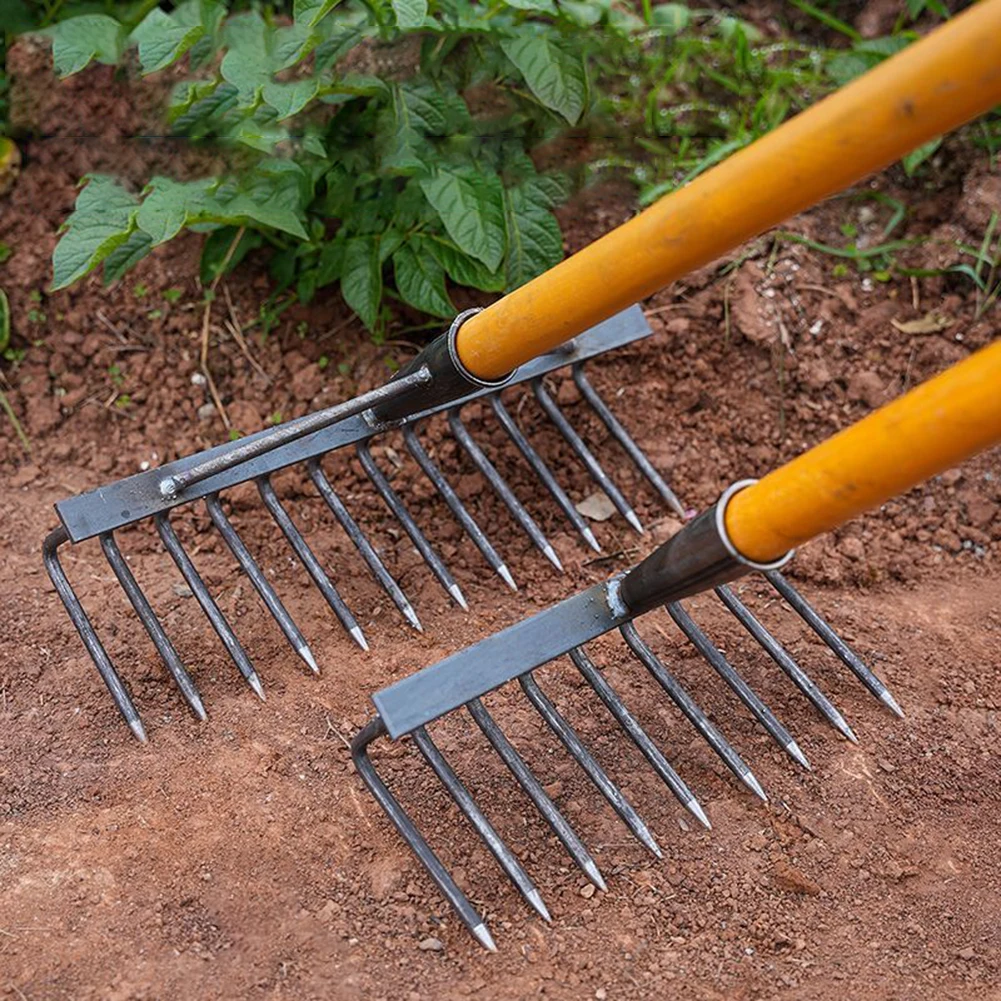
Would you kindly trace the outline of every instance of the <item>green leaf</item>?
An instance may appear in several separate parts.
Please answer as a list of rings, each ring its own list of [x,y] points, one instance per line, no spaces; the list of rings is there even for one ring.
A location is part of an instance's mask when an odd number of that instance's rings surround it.
[[[420,185],[426,197],[441,219],[450,237],[461,250],[481,261],[492,271],[497,269],[504,257],[505,247],[503,188],[497,175],[481,171],[471,166],[454,168],[441,166],[434,177],[421,180]]]
[[[556,8],[552,0],[505,0],[506,5],[521,10],[554,14],[556,13]]]
[[[277,119],[281,121],[294,116],[315,98],[319,89],[320,81],[314,78],[284,82],[266,82],[263,87],[263,100],[277,112]]]
[[[278,72],[302,61],[324,40],[321,30],[314,29],[302,22],[275,29],[271,37],[271,64],[274,72]]]
[[[459,285],[474,288],[488,292],[496,292],[503,291],[506,285],[505,275],[500,271],[491,271],[479,261],[464,253],[449,240],[439,237],[432,237],[425,240],[424,245],[442,267],[452,281]]]
[[[427,16],[428,8],[427,0],[391,0],[392,6],[396,19],[397,26],[402,30],[411,30],[421,27],[424,23]]]
[[[303,240],[308,240],[308,235],[297,213],[283,205],[270,203],[258,203],[246,195],[240,194],[225,204],[225,214],[234,221],[280,230]]]
[[[137,200],[113,178],[101,175],[91,175],[77,198],[74,211],[63,224],[63,232],[53,254],[53,290],[65,287],[96,268],[115,248],[126,241],[132,232],[138,207]]]
[[[206,182],[181,183],[164,177],[154,177],[149,183],[145,196],[136,216],[137,226],[149,236],[155,247],[173,238],[190,218],[200,215],[205,211]]]
[[[664,29],[669,34],[678,34],[687,28],[691,22],[691,12],[686,5],[675,3],[666,3],[653,7],[651,25]]]
[[[908,177],[913,176],[917,169],[937,151],[943,142],[943,137],[939,136],[916,148],[901,159],[901,163],[905,172]]]
[[[252,106],[256,103],[261,90],[271,79],[271,64],[263,43],[259,45],[249,41],[228,50],[219,69],[223,79],[237,88],[241,105]]]
[[[118,280],[148,254],[153,247],[153,242],[150,236],[140,229],[136,229],[130,235],[127,240],[113,249],[104,260],[103,279],[106,285]]]
[[[507,57],[521,73],[533,94],[542,104],[558,113],[572,125],[580,120],[587,102],[587,79],[582,57],[571,53],[558,44],[553,35],[537,31],[527,23],[517,36],[502,40],[501,47]]]
[[[94,14],[70,18],[40,32],[51,37],[53,45],[53,59],[56,72],[64,78],[83,69],[94,59],[104,64],[113,65],[118,63],[124,50],[126,39],[126,28],[116,20],[107,16]]]
[[[562,236],[557,222],[545,202],[529,187],[523,185],[505,192],[505,219],[509,249],[506,262],[507,290],[513,290],[557,264],[563,257]]]
[[[4,290],[0,288],[0,352],[3,352],[8,347],[10,339],[10,311],[8,298]]]
[[[294,13],[294,20],[297,24],[303,23],[308,27],[312,27],[318,24],[337,4],[340,0],[295,0],[293,9]]]
[[[422,312],[439,317],[448,318],[455,315],[456,309],[449,299],[445,289],[445,272],[436,259],[424,245],[425,241],[417,238],[410,243],[405,244],[397,249],[392,258],[396,287],[404,301]]]
[[[381,267],[379,262],[378,239],[374,237],[358,237],[347,240],[341,272],[341,290],[344,300],[362,320],[368,330],[373,331],[376,327],[383,288]]]
[[[592,2],[592,0],[560,0],[560,10],[568,16],[575,23],[583,27],[591,27],[601,22],[608,12],[611,4],[600,2]],[[660,8],[654,8],[655,12]]]
[[[140,64],[144,74],[150,74],[166,67],[177,61],[197,42],[206,34],[202,24],[185,24],[178,17],[167,14],[158,8],[154,8],[132,33],[132,40],[138,43]]]

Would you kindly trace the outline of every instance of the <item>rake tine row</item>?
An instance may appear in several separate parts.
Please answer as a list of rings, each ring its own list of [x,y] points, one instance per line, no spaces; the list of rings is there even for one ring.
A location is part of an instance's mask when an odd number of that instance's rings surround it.
[[[385,591],[410,625],[421,633],[423,628],[412,606],[405,596],[399,585],[388,571],[371,544],[359,527],[325,476],[318,460],[311,460],[307,466],[310,477],[322,498],[359,552],[375,578]]]
[[[462,421],[458,409],[448,411],[448,420],[451,431],[477,468],[491,486],[533,543],[553,565],[558,571],[563,572],[563,567],[555,551],[537,524],[493,465],[471,436]]]
[[[587,379],[581,364],[576,362],[572,368],[573,378],[582,395],[604,424],[609,431],[666,504],[683,518],[686,513],[680,501],[657,470]]]
[[[788,653],[762,625],[749,609],[740,601],[728,586],[722,585],[713,589],[720,599],[759,644],[828,721],[851,742],[858,743],[857,737],[837,709]]]
[[[369,650],[367,641],[354,616],[333,584],[317,558],[281,503],[269,479],[263,476],[257,480],[258,490],[269,512],[307,572],[345,629],[363,650]]]
[[[501,866],[526,900],[545,921],[550,922],[551,917],[539,892],[516,857],[499,836],[459,778],[436,746],[424,727],[419,727],[413,734],[415,743],[424,757]]]
[[[715,646],[679,603],[671,603],[666,606],[667,612],[700,654],[720,676],[773,739],[798,763],[808,770],[812,770],[809,762],[785,727],[739,675],[719,649]]]
[[[607,886],[595,862],[581,839],[556,807],[536,777],[478,698],[468,703],[466,707],[485,736],[563,845],[577,866],[598,889],[605,891]]]
[[[368,745],[384,733],[381,722],[377,719],[369,723],[356,737],[352,743],[352,756],[357,770],[400,834],[415,853],[443,895],[472,935],[488,950],[495,952],[496,946],[484,921],[425,840],[409,816],[382,780],[367,754]]]
[[[64,571],[58,557],[58,547],[68,541],[68,534],[62,526],[48,534],[43,544],[43,561],[56,590],[87,651],[111,695],[116,706],[135,736],[143,743],[148,742],[145,729],[128,691],[113,665],[91,622]]]
[[[448,507],[489,564],[513,591],[518,591],[517,585],[505,564],[481,528],[462,503],[453,489],[421,444],[414,428],[407,426],[404,430],[404,438],[408,450],[426,476],[432,483]]]
[[[504,405],[499,394],[493,394],[489,398],[493,410],[499,422],[522,455],[578,532],[595,552],[601,552],[601,548],[591,529],[577,510],[544,461],[520,429]]]
[[[207,510],[214,524],[240,567],[250,580],[270,613],[278,624],[289,643],[314,674],[319,674],[319,668],[305,638],[258,564],[225,514],[218,494],[210,494],[205,500]]]
[[[388,479],[376,463],[367,444],[358,444],[357,449],[358,457],[366,474],[392,513],[402,525],[425,562],[450,596],[464,611],[468,611],[468,605],[461,590],[444,562],[431,545],[391,485]]]
[[[198,718],[203,720],[207,718],[203,703],[195,685],[150,604],[131,571],[111,532],[100,536],[100,544],[109,564],[166,667],[176,682],[183,696]]]
[[[765,572],[765,577],[786,601],[875,697],[885,705],[899,718],[903,718],[903,712],[893,696],[882,682],[861,660],[857,655],[784,577],[780,572],[774,570]]]
[[[704,811],[691,791],[666,759],[661,751],[646,733],[602,674],[596,667],[582,648],[578,647],[570,652],[571,660],[616,720],[633,741],[659,776],[675,796],[706,829],[711,829],[711,825]]]
[[[767,802],[768,798],[758,781],[741,757],[710,721],[706,715],[682,686],[667,670],[661,661],[644,642],[630,622],[620,628],[620,632],[629,647],[709,745],[740,781],[763,801]]]
[[[225,648],[245,680],[259,698],[264,702],[265,696],[262,684],[249,658],[229,623],[213,598],[175,532],[166,514],[158,514],[154,520],[162,542]]]
[[[531,675],[523,675],[519,680],[523,691],[549,727],[637,839],[657,858],[662,858],[662,852],[642,819],[586,747],[574,730],[542,691]]]
[[[532,381],[532,388],[537,400],[544,411],[557,428],[587,469],[590,475],[606,494],[619,512],[637,533],[644,534],[644,529],[637,516],[618,488],[545,389],[540,378]]]

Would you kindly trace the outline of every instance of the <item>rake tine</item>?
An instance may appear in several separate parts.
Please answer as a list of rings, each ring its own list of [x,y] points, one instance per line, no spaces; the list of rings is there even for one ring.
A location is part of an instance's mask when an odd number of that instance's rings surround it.
[[[723,603],[796,686],[831,724],[851,742],[857,743],[857,737],[837,709],[775,638],[768,631],[727,585],[715,587],[716,593]]]
[[[356,448],[359,459],[367,475],[393,514],[402,525],[427,565],[451,597],[464,611],[468,610],[468,605],[462,592],[447,567],[431,545],[391,485],[388,479],[375,462],[367,443],[359,443]]]
[[[469,513],[451,486],[423,447],[416,433],[415,427],[407,425],[403,429],[405,443],[408,450],[424,473],[432,483],[463,528],[489,564],[513,591],[518,591],[517,586],[509,570],[478,524]]]
[[[680,501],[657,470],[587,379],[584,373],[581,363],[575,363],[571,369],[575,383],[588,403],[641,472],[665,502],[670,507],[681,517],[685,517],[685,511]]]
[[[197,717],[203,721],[207,718],[203,703],[195,685],[145,595],[138,584],[116,542],[111,532],[100,535],[100,544],[108,562],[165,665],[177,684],[182,694]]]
[[[637,516],[619,489],[611,479],[543,386],[542,379],[532,379],[531,385],[538,402],[585,466],[592,478],[606,494],[620,513],[637,533],[644,534],[644,529]]]
[[[871,693],[901,719],[905,715],[894,697],[882,682],[861,660],[858,656],[783,576],[777,571],[766,571],[764,575],[786,601],[855,675]]]
[[[319,668],[306,640],[272,586],[223,511],[218,494],[210,494],[205,499],[207,509],[214,524],[239,565],[246,574],[292,647],[314,674],[319,674]]]
[[[61,526],[52,531],[43,542],[43,559],[50,578],[69,616],[117,707],[135,736],[143,743],[147,743],[147,735],[135,706],[122,680],[115,669],[92,624],[67,577],[58,558],[58,547],[68,541],[68,532]]]
[[[607,886],[595,862],[579,837],[546,793],[539,782],[478,698],[467,703],[466,707],[486,737],[568,852],[575,863],[598,889],[607,892]]]
[[[351,745],[352,758],[358,772],[399,833],[410,847],[470,933],[489,951],[496,952],[496,946],[485,923],[464,893],[456,883],[400,804],[379,776],[367,753],[368,745],[385,733],[381,720],[377,718],[367,724],[354,738]]]
[[[700,654],[721,677],[768,733],[797,763],[808,770],[813,770],[808,760],[787,730],[768,707],[752,690],[728,661],[723,654],[692,619],[680,603],[675,602],[665,605],[667,612]]]
[[[154,519],[161,540],[224,646],[246,681],[261,700],[265,701],[265,694],[260,680],[250,660],[231,627],[207,588],[172,527],[167,513],[158,513]]]
[[[596,552],[601,552],[601,548],[591,529],[577,510],[544,461],[518,426],[504,405],[499,394],[492,394],[488,398],[499,421],[506,432],[545,487],[589,546]]]
[[[550,728],[626,825],[643,845],[658,858],[662,858],[662,852],[646,825],[619,789],[603,769],[531,675],[523,675],[519,681],[524,692]]]
[[[414,741],[424,757],[513,883],[533,909],[547,922],[551,922],[551,917],[539,892],[515,856],[500,837],[435,744],[423,726],[413,732]]]
[[[363,558],[373,575],[411,626],[420,632],[424,630],[413,608],[396,581],[390,574],[367,538],[361,530],[327,479],[317,459],[308,461],[307,467],[311,478],[321,496]]]
[[[653,768],[684,807],[707,829],[711,829],[711,823],[691,791],[629,711],[621,699],[587,655],[583,648],[578,647],[570,651],[571,660],[616,720],[638,747]]]
[[[352,613],[320,564],[317,558],[282,505],[268,477],[259,477],[256,482],[261,496],[269,512],[303,565],[344,628],[364,651],[368,651],[369,647],[363,632]]]
[[[621,634],[630,648],[711,747],[740,781],[763,801],[767,802],[767,796],[757,780],[741,757],[710,721],[686,691],[667,670],[638,634],[630,622],[620,628]]]
[[[535,521],[514,494],[506,482],[473,439],[462,421],[458,409],[448,410],[448,422],[453,433],[479,470],[529,537],[533,543],[554,566],[562,573],[563,567],[555,551]]]

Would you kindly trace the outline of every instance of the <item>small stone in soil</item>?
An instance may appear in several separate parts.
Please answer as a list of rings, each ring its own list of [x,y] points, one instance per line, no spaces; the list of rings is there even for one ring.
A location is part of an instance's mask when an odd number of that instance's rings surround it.
[[[586,899],[590,899],[594,896],[596,889],[594,885],[590,883],[588,883],[580,889],[580,895]]]
[[[429,937],[420,941],[418,948],[422,951],[430,951],[439,952],[443,951],[443,945],[441,941],[434,937]]]

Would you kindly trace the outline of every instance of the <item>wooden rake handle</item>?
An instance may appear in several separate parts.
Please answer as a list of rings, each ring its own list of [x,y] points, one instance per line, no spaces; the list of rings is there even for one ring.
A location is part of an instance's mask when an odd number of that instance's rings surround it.
[[[753,569],[778,565],[799,545],[1001,441],[1001,339],[974,354],[743,489],[728,493],[645,559],[622,580],[619,593],[626,607],[635,614],[735,578]]]
[[[661,289],[688,272],[705,265],[749,239],[900,158],[909,151],[1001,103],[1001,0],[982,0],[965,13],[748,146],[555,267],[467,320],[458,331],[456,345],[459,359],[469,374],[484,380],[499,379],[519,365],[554,348],[624,308]]]

